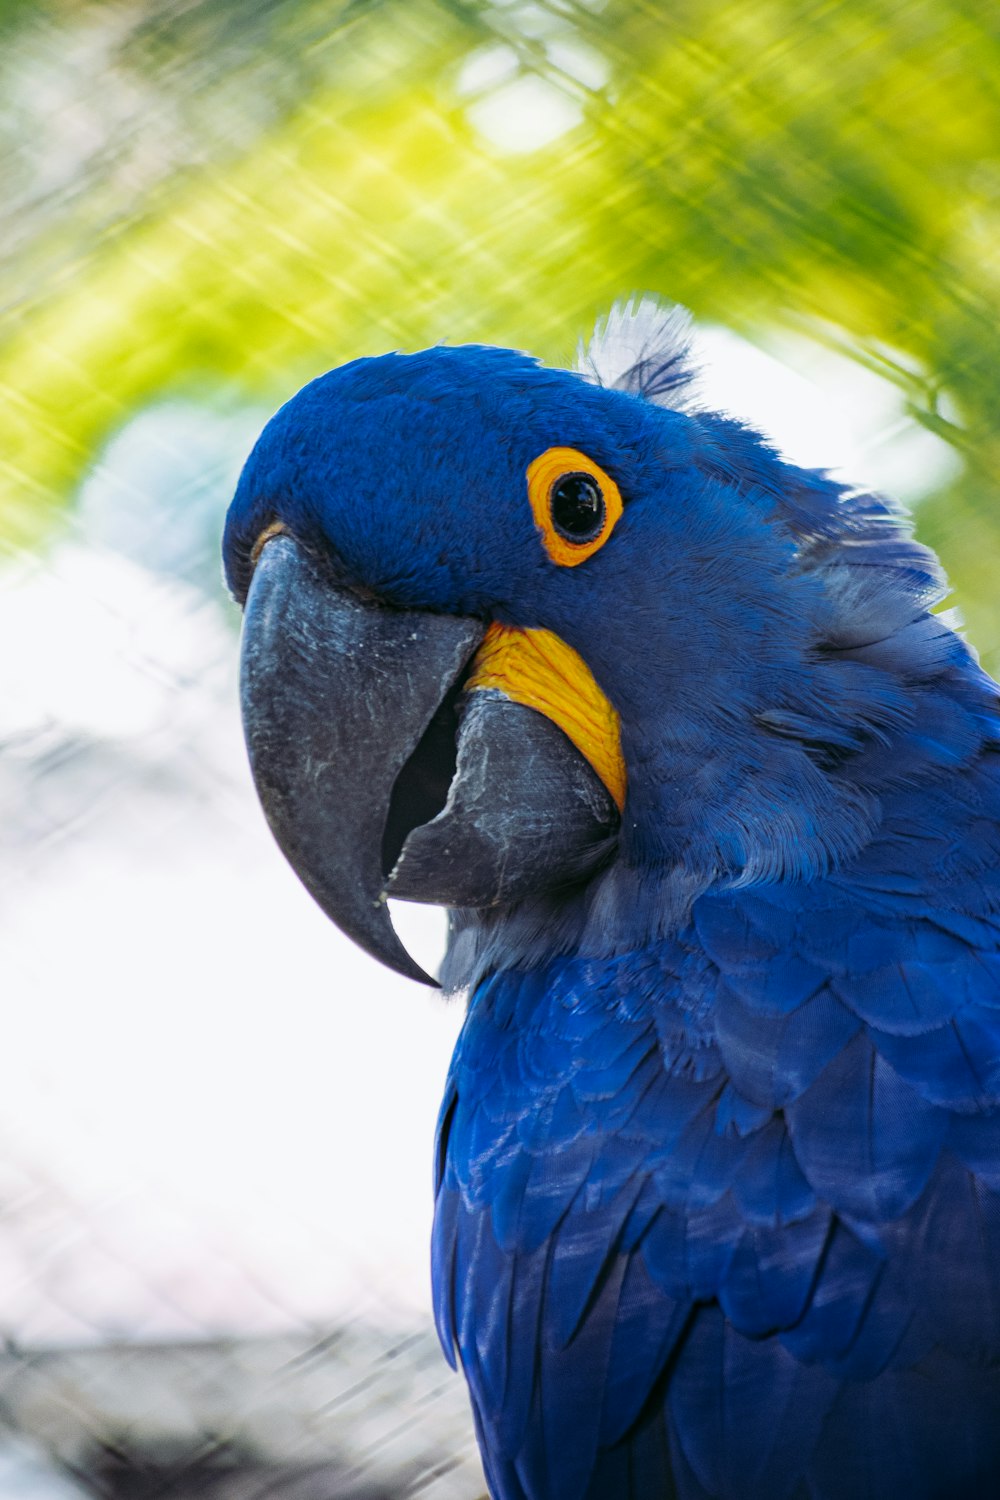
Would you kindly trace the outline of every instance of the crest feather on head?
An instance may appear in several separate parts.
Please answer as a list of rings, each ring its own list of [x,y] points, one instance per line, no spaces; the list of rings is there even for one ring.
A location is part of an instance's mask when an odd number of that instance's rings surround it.
[[[576,369],[587,379],[601,386],[634,394],[661,406],[678,408],[689,404],[697,372],[691,364],[691,313],[677,304],[664,304],[651,294],[641,294],[615,303],[607,315],[598,322],[589,343],[579,342]]]

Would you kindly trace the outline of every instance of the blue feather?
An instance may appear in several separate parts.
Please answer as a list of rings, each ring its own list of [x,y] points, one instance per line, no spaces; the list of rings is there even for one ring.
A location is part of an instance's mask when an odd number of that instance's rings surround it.
[[[735,1327],[748,1336],[758,1337],[793,1327],[804,1314],[831,1229],[832,1217],[829,1209],[819,1206],[811,1215],[783,1228],[781,1234],[754,1227],[745,1228],[720,1284],[719,1298],[722,1308]]]
[[[775,1227],[795,1223],[809,1215],[816,1206],[816,1195],[800,1168],[783,1120],[775,1119],[746,1142],[741,1161],[732,1181],[733,1195],[748,1224]]]
[[[1000,1009],[975,1004],[968,1006],[945,1026],[913,1036],[898,1036],[873,1031],[872,1036],[879,1050],[896,1072],[927,1100],[936,1105],[963,1111],[987,1110],[1000,1102]]]
[[[1000,1383],[995,1372],[986,1376],[940,1354],[933,1354],[907,1371],[892,1371],[873,1382],[845,1381],[827,1420],[808,1473],[813,1493],[829,1489],[829,1475],[838,1474],[841,1494],[862,1500],[885,1500],[889,1496],[925,1496],[935,1500],[978,1500],[994,1493],[1000,1466],[1000,1430],[995,1417],[1000,1404]]]
[[[984,1113],[955,1115],[951,1118],[947,1143],[951,1151],[982,1182],[993,1191],[1000,1191],[1000,1109]]]
[[[796,1358],[810,1362],[830,1361],[843,1357],[855,1340],[884,1270],[884,1260],[839,1221],[835,1221],[817,1264],[817,1277],[804,1315],[794,1326],[781,1335],[781,1342]]]
[[[948,1126],[947,1114],[930,1103],[905,1082],[863,1036],[858,1036],[829,1064],[805,1093],[787,1106],[787,1119],[796,1157],[812,1189],[836,1209],[859,1218],[877,1220],[899,1216],[923,1192]]]
[[[701,1485],[712,1496],[739,1496],[748,1500],[784,1500],[801,1479],[837,1389],[836,1382],[820,1368],[801,1364],[776,1341],[750,1342],[732,1328],[718,1308],[708,1307],[699,1310],[672,1377],[669,1401],[682,1447]]]
[[[599,1440],[601,1447],[611,1448],[620,1441],[639,1418],[670,1356],[683,1334],[690,1316],[691,1304],[687,1299],[664,1296],[662,1289],[651,1279],[642,1256],[630,1256],[626,1261],[619,1299],[619,1309],[614,1332],[608,1376],[603,1393]]]
[[[557,1244],[550,1271],[544,1330],[547,1342],[556,1348],[565,1348],[578,1333],[609,1266],[615,1261],[623,1227],[639,1195],[641,1182],[628,1181],[611,1202],[590,1213],[582,1206],[572,1208],[559,1227]]]
[[[973,1359],[978,1366],[1000,1366],[1000,1195],[945,1154],[935,1178],[935,1191],[921,1218],[920,1254],[910,1273],[919,1283],[921,1313],[937,1342],[951,1353]]]
[[[534,1115],[534,1134],[544,1122],[553,1133],[537,1146],[530,1136],[526,1145],[511,1144],[511,1149],[495,1160],[483,1191],[490,1196],[493,1230],[500,1244],[510,1252],[521,1248],[531,1253],[551,1236],[567,1209],[588,1182],[592,1184],[597,1143],[578,1130],[579,1112],[572,1100],[565,1108],[552,1107],[543,1123]],[[560,1148],[555,1130],[562,1124],[566,1132]],[[634,1166],[634,1159],[622,1167],[624,1177]],[[565,1086],[560,1094],[570,1093]]]
[[[753,1133],[770,1120],[773,1112],[770,1108],[753,1103],[739,1093],[731,1081],[725,1085],[716,1103],[715,1116],[715,1129],[718,1134],[742,1137]]]
[[[776,1020],[765,1019],[735,993],[728,981],[719,983],[716,995],[716,1021],[720,1051],[734,1086],[758,1107],[772,1111],[799,1097],[860,1030],[860,1022],[836,998],[829,987],[822,990],[787,1017]]]
[[[894,963],[831,980],[831,990],[862,1019],[880,1031],[896,1035],[916,1035],[941,1026],[975,996],[975,977],[969,973],[968,962],[929,963],[914,959],[901,960],[897,957]]]
[[[434,1308],[437,1333],[446,1357],[453,1368],[457,1366],[458,1355],[455,1316],[456,1294],[456,1256],[460,1195],[453,1190],[439,1189],[436,1195],[434,1226],[432,1238],[432,1281],[434,1289]]]

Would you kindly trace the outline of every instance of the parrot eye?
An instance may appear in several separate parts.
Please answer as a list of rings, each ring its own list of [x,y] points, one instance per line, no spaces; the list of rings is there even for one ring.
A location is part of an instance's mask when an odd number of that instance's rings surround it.
[[[589,558],[605,543],[622,513],[621,495],[613,479],[595,462],[579,450],[565,447],[552,447],[534,459],[527,469],[528,492],[534,518],[550,560],[561,566],[575,566]]]
[[[593,541],[601,532],[606,514],[606,508],[602,494],[595,480],[586,473],[570,473],[555,482],[551,490],[550,507],[555,530],[569,542],[578,544]]]

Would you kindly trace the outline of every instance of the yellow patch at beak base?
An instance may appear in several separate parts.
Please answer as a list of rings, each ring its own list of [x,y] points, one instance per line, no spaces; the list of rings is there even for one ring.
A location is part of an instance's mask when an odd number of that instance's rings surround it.
[[[554,633],[543,629],[520,629],[495,623],[490,626],[475,657],[466,690],[496,688],[511,699],[544,714],[562,730],[595,771],[622,812],[628,778],[621,749],[619,716],[603,693],[583,659]]]

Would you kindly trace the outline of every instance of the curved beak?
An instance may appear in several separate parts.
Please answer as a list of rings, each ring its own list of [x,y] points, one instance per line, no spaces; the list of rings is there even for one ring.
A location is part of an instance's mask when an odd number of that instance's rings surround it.
[[[478,620],[390,608],[330,579],[321,562],[285,533],[269,540],[262,550],[246,602],[241,665],[241,704],[252,773],[270,827],[289,862],[326,914],[359,945],[399,973],[434,984],[409,956],[393,930],[385,895],[465,907],[495,905],[588,873],[606,856],[618,824],[618,812],[596,774],[555,725],[539,714],[494,692],[463,693],[463,684],[486,627]]]

